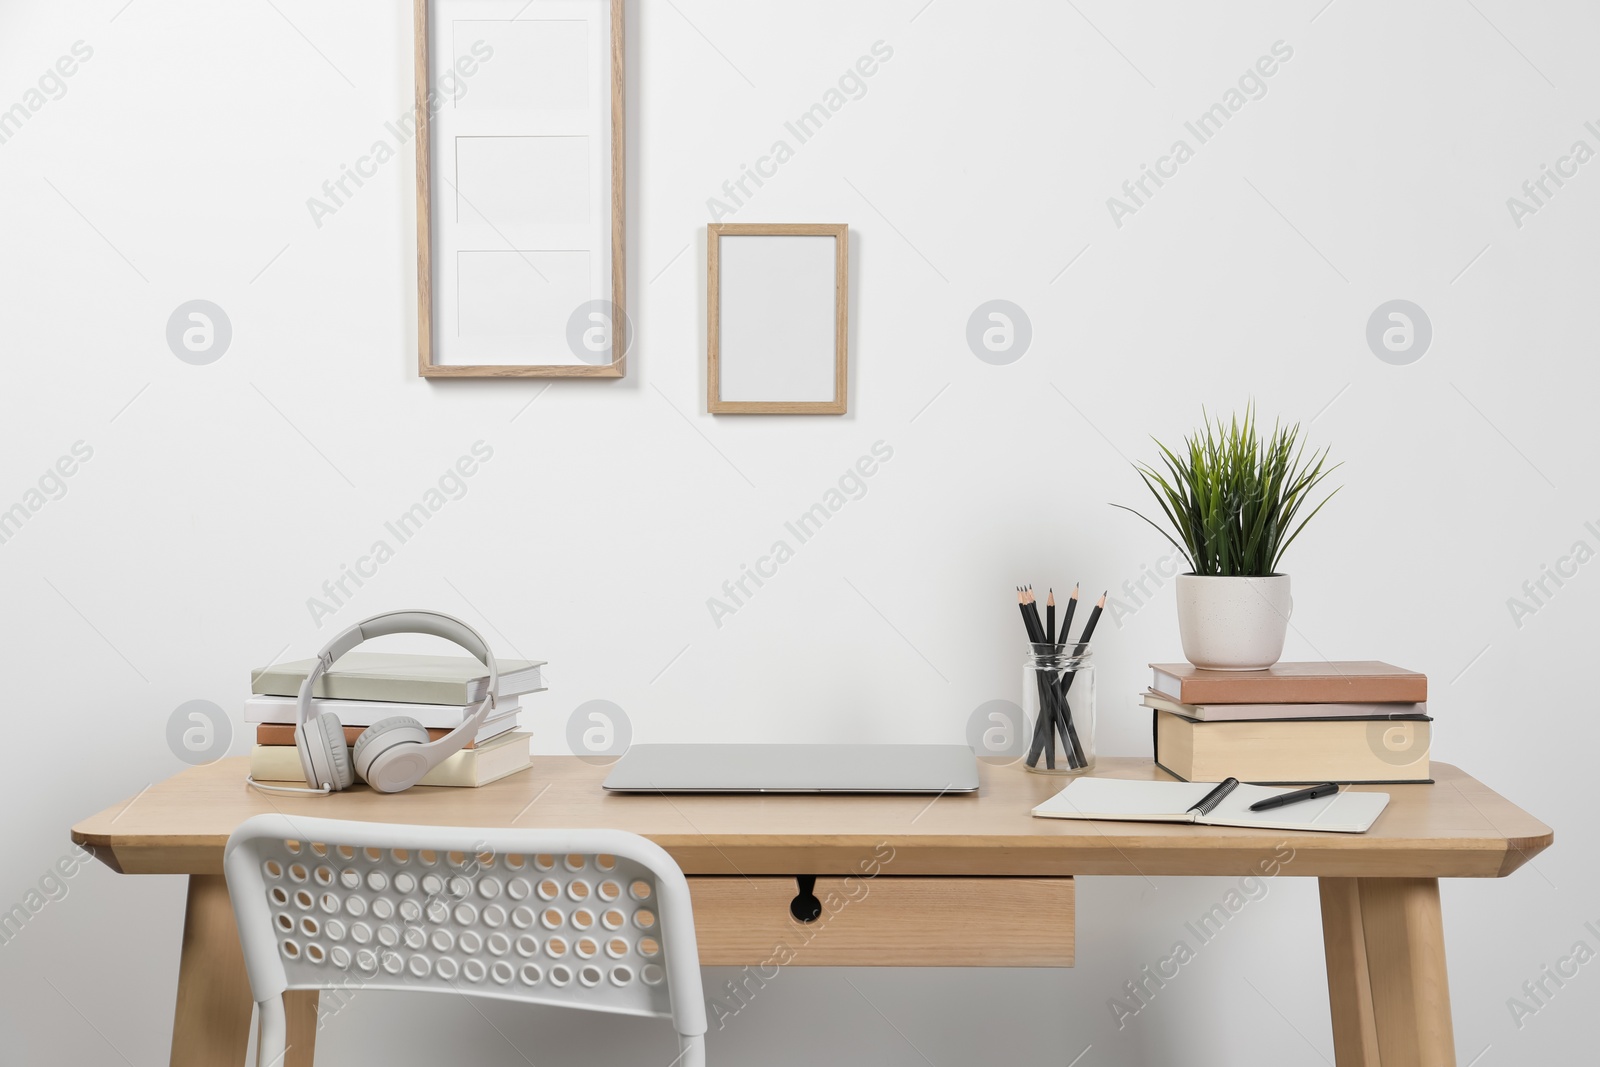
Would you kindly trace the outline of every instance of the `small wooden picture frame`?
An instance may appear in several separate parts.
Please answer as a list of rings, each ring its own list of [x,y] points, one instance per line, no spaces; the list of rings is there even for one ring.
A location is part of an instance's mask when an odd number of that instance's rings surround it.
[[[845,414],[848,410],[848,284],[849,232],[847,224],[720,224],[707,228],[708,324],[707,336],[708,412],[715,414]]]
[[[421,377],[622,378],[632,330],[625,310],[624,33],[626,0],[551,0],[537,5],[507,0],[414,0],[418,321],[418,366]]]

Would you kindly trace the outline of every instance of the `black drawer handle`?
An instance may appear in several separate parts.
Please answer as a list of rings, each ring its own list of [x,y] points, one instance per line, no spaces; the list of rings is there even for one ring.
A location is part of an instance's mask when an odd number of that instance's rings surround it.
[[[821,916],[822,910],[821,902],[814,894],[816,876],[797,876],[798,893],[790,903],[789,908],[792,917],[799,922],[808,924],[814,922]]]

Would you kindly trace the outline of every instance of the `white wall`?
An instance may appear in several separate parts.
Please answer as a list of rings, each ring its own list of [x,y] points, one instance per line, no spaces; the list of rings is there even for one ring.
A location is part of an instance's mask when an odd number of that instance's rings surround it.
[[[199,698],[229,709],[240,754],[246,670],[378,609],[423,604],[462,614],[509,647],[553,664],[534,724],[540,751],[565,751],[565,720],[583,701],[615,701],[640,739],[958,740],[978,704],[1018,695],[1015,582],[1117,588],[1164,552],[1156,534],[1106,504],[1142,493],[1125,460],[1250,397],[1333,446],[1346,490],[1289,555],[1298,604],[1290,657],[1383,657],[1432,675],[1438,759],[1462,765],[1558,828],[1558,846],[1507,880],[1445,885],[1449,963],[1461,1063],[1576,1062],[1600,1002],[1600,964],[1585,967],[1518,1028],[1506,1001],[1600,926],[1591,785],[1596,728],[1587,683],[1600,564],[1587,563],[1532,614],[1515,621],[1506,601],[1581,540],[1600,549],[1593,432],[1596,162],[1517,226],[1505,201],[1580,138],[1599,149],[1594,11],[1576,4],[1299,2],[1208,5],[891,0],[794,4],[644,0],[629,15],[629,288],[638,341],[624,382],[424,382],[415,376],[412,168],[403,154],[318,229],[305,203],[409,106],[409,4],[6,0],[0,7],[0,109],[17,102],[80,39],[94,54],[0,149],[5,373],[0,507],[15,503],[79,440],[94,454],[0,551],[9,745],[1,906],[21,901],[68,844],[69,824],[181,769],[164,733],[174,707]],[[1078,968],[1067,972],[787,971],[710,1043],[714,1063],[1061,1063],[1106,1064],[1272,1064],[1332,1059],[1314,883],[1281,878],[1120,1032],[1106,1001],[1229,887],[1220,880],[1085,879],[1080,885]],[[880,40],[894,56],[732,219],[850,222],[854,244],[852,415],[841,419],[712,418],[703,414],[703,232],[713,197]],[[179,878],[123,878],[93,866],[0,949],[0,1019],[15,1062],[158,1063],[166,1056],[183,893]],[[597,1046],[668,1060],[658,1028],[450,1001],[430,1005],[426,1033],[396,999],[359,999],[324,1032],[325,1061],[421,1063],[466,1047],[485,1062],[521,1062],[484,1018],[539,1063],[588,1063]],[[1104,752],[1146,754],[1149,722],[1133,705],[1148,661],[1178,654],[1170,591],[1100,635]],[[455,500],[320,629],[306,602],[479,439],[494,455]],[[880,439],[894,458],[750,603],[715,627],[707,600]],[[1105,203],[1280,40],[1293,58],[1138,211],[1115,226]],[[1396,297],[1422,305],[1436,334],[1421,362],[1391,367],[1367,349],[1367,316]],[[200,297],[226,309],[232,347],[209,367],[180,363],[163,338],[173,308]],[[969,313],[998,297],[1027,310],[1033,346],[1009,367],[980,362],[964,340]]]

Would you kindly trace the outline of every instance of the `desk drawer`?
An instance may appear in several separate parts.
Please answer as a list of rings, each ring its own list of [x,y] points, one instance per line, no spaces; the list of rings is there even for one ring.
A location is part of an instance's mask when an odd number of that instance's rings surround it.
[[[791,916],[790,905],[799,893],[796,878],[775,877],[703,876],[689,878],[701,964],[708,966],[952,966],[1071,967],[1074,941],[1074,887],[1072,878],[863,876],[817,877],[814,894],[823,907],[820,917],[806,924]]]

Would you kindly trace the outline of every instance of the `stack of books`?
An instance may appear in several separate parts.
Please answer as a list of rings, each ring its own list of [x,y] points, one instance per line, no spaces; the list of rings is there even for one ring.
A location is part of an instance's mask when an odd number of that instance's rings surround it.
[[[1141,702],[1153,710],[1155,763],[1185,781],[1218,781],[1232,776],[1246,782],[1282,784],[1430,782],[1431,719],[1427,713],[1427,676],[1375,661],[1309,663],[1282,662],[1267,670],[1243,672],[1204,670],[1188,664],[1152,664],[1153,683]]]
[[[366,727],[401,714],[417,720],[435,741],[463,722],[487,692],[488,678],[485,666],[468,656],[416,655],[354,651],[341,658],[319,681],[312,700],[318,709],[337,716],[345,731],[346,744],[352,746]],[[429,786],[478,787],[528,767],[531,759],[531,735],[519,729],[522,696],[543,690],[542,661],[506,660],[500,663],[500,694],[497,706],[467,745],[429,772],[419,784]],[[251,776],[260,781],[305,784],[294,740],[299,688],[316,661],[308,659],[258,668],[252,672],[252,695],[245,704],[245,721],[257,729],[251,756]]]

